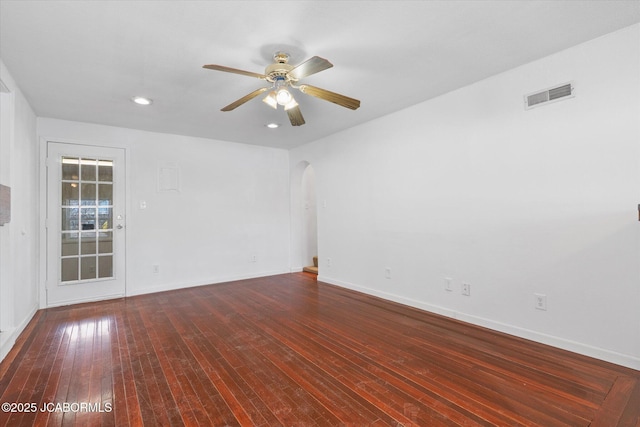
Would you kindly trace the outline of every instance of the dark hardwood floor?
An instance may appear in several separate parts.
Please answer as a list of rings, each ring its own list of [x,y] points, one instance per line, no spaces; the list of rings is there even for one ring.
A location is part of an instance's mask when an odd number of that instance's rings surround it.
[[[0,426],[62,425],[101,426],[115,425],[290,426],[438,426],[442,425],[485,426],[640,426],[640,372],[509,336],[318,282],[313,275],[298,273],[242,281],[39,311],[0,367],[0,402],[22,412],[0,412]]]

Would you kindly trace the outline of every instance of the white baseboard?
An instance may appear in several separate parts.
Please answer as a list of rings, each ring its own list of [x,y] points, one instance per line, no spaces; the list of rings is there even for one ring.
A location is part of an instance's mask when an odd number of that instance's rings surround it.
[[[16,341],[19,336],[24,330],[34,316],[38,309],[36,304],[29,312],[27,316],[21,321],[19,325],[12,329],[4,331],[0,334],[0,363],[6,357],[9,352],[13,347]]]
[[[49,305],[48,304],[46,308],[60,307],[69,305],[86,303],[93,302],[108,300],[112,299],[121,298],[125,296],[122,294],[112,294],[110,295],[104,295],[97,298],[91,298],[75,299],[56,302]]]
[[[559,337],[550,335],[481,317],[475,316],[452,310],[443,307],[385,292],[324,276],[318,276],[318,281],[327,283],[378,297],[412,307],[459,320],[465,322],[497,331],[580,354],[635,369],[640,371],[640,357],[624,354]]]
[[[270,276],[290,273],[290,270],[273,270],[275,271],[270,271],[248,274],[223,276],[211,278],[205,278],[200,280],[185,282],[177,282],[167,283],[160,285],[141,289],[127,290],[126,296],[133,296],[174,290],[222,283]]]

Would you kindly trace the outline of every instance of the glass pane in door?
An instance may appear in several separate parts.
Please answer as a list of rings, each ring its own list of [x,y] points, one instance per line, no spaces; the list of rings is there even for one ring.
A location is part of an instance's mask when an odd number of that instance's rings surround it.
[[[63,157],[61,165],[62,169],[61,194],[61,217],[62,221],[61,234],[61,282],[87,281],[99,278],[113,278],[113,246],[112,242],[113,232],[113,162],[109,160],[74,157]]]
[[[81,255],[96,255],[96,232],[84,232],[84,230],[81,234]]]
[[[77,181],[79,178],[79,159],[67,157],[63,159],[62,166],[62,177],[63,181],[66,180],[73,180]]]
[[[111,254],[107,256],[98,256],[98,262],[99,268],[98,270],[99,278],[105,278],[112,277],[113,273],[113,258]]]
[[[61,278],[62,282],[73,281],[78,281],[78,258],[64,257],[61,262]]]

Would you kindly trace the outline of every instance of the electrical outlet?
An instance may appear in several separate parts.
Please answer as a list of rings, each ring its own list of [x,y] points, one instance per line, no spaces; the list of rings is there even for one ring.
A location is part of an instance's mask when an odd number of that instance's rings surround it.
[[[536,309],[546,311],[547,309],[547,296],[544,294],[537,294],[536,292],[535,297],[535,307]]]
[[[331,258],[327,258],[327,262],[326,263],[327,267],[331,267]]]
[[[451,278],[444,278],[444,289],[449,292],[451,292],[453,291],[452,280]]]
[[[256,263],[257,261],[257,256],[256,254],[252,254],[250,258],[250,262],[252,263]]]
[[[158,274],[159,272],[159,265],[153,265],[153,272],[154,274]]]
[[[467,283],[463,283],[461,289],[461,291],[462,295],[469,296],[470,296],[470,287],[471,285]]]
[[[386,269],[385,267],[385,276],[387,279],[391,279],[391,268],[387,267]]]

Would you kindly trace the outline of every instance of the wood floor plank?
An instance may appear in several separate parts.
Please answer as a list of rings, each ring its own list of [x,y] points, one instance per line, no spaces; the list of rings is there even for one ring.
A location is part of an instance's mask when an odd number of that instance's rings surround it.
[[[628,427],[640,427],[640,413],[637,409],[640,403],[640,380],[637,379],[634,386],[633,391],[629,394],[628,399],[629,397],[628,403],[620,415],[618,425]]]
[[[300,422],[291,411],[297,406],[291,403],[289,396],[296,385],[278,366],[278,357],[273,355],[275,349],[269,346],[269,341],[258,334],[253,333],[252,329],[245,324],[240,317],[234,314],[232,307],[225,307],[219,306],[216,316],[220,322],[214,327],[204,326],[210,336],[216,337],[229,336],[228,345],[221,346],[220,350],[224,355],[225,359],[238,368],[245,366],[250,367],[263,385],[267,385],[260,397],[261,401],[275,408],[269,411],[281,423],[285,425]],[[305,418],[308,424],[315,416],[316,418],[321,414],[309,414],[306,409],[297,418]],[[245,352],[237,352],[237,359],[234,355],[234,348],[245,350]],[[329,414],[320,408],[320,412],[325,417]],[[244,354],[248,354],[252,357],[248,361]],[[242,337],[247,341],[235,342]],[[254,356],[259,353],[259,357]],[[220,300],[224,300],[223,296]]]
[[[434,411],[449,419],[464,419],[469,423],[470,414],[446,399],[447,394],[442,390],[463,387],[467,390],[475,390],[476,394],[487,396],[487,404],[498,401],[511,407],[518,407],[521,414],[526,408],[511,396],[514,390],[510,390],[510,398],[506,398],[493,390],[481,387],[473,381],[462,377],[456,378],[453,370],[443,370],[429,363],[420,362],[417,366],[413,366],[406,360],[402,363],[408,371],[398,370],[398,366],[394,366],[394,358],[390,359],[384,365],[384,357],[369,358],[352,350],[351,353],[345,350],[344,342],[341,346],[336,339],[317,335],[313,338],[324,348],[323,358],[316,360],[329,362],[326,368],[330,375],[339,375],[339,371],[345,369],[345,365],[349,365],[359,367],[361,371],[357,375],[361,384],[375,384],[384,378],[385,391],[393,391],[393,396],[415,399],[424,405],[413,404],[415,410],[428,413]],[[313,344],[304,342],[304,335],[292,338],[289,345],[299,348],[301,352],[306,352],[309,356],[314,357],[303,348],[307,347],[314,351]],[[512,424],[517,421],[512,418],[498,417],[494,413],[492,421]],[[324,356],[328,350],[339,357],[344,358],[343,363],[339,363],[334,359],[328,359]],[[549,417],[548,421],[550,426],[554,418]],[[297,347],[297,343],[305,343],[303,347]],[[537,418],[542,415],[536,414]],[[478,417],[479,422],[483,419]]]
[[[495,359],[499,359],[500,365],[508,366],[508,370],[513,374],[522,370],[527,370],[524,376],[528,378],[540,372],[544,372],[544,376],[540,377],[543,382],[546,377],[555,382],[557,377],[562,377],[568,369],[559,369],[549,372],[540,367],[537,359],[523,365],[521,358],[516,361],[506,357],[501,346],[496,346],[483,340],[478,337],[470,335],[451,334],[448,330],[439,333],[437,328],[430,327],[419,331],[419,335],[413,331],[407,332],[403,331],[401,343],[408,344],[412,338],[419,338],[418,345],[437,347],[439,345],[446,346],[448,355],[455,351],[463,358],[468,353],[470,362],[476,364],[490,358],[487,364],[492,365],[496,363]],[[394,327],[384,312],[371,311],[370,315],[364,314],[362,309],[356,307],[355,312],[359,321],[358,325],[367,322],[371,324],[383,324],[377,334],[391,336],[393,340],[397,335],[393,334]],[[593,383],[589,381],[589,387],[581,388],[572,381],[563,384],[573,389],[568,390],[569,394],[584,394],[592,390]],[[353,325],[354,317],[346,313],[342,322]],[[598,401],[605,392],[607,388],[603,387],[594,399]],[[582,377],[575,377],[579,382]],[[557,383],[553,389],[557,389]]]
[[[428,331],[429,336],[422,339],[422,343],[418,342],[417,345],[432,346],[437,349],[438,344],[446,346],[448,356],[455,354],[461,357],[466,357],[471,364],[483,363],[487,359],[492,359],[485,363],[490,366],[503,366],[512,375],[524,370],[522,377],[529,379],[541,372],[545,373],[539,379],[543,385],[545,380],[557,383],[549,391],[558,390],[558,385],[570,388],[565,394],[583,396],[589,393],[593,393],[592,400],[600,401],[606,390],[600,387],[596,390],[592,389],[595,385],[591,382],[589,387],[581,387],[580,382],[582,375],[564,383],[558,383],[556,378],[563,377],[555,372],[545,372],[534,362],[527,364],[504,359],[499,352],[483,350],[483,346],[471,341],[465,336],[463,342],[453,334],[449,333],[440,339],[430,331]],[[412,338],[405,333],[399,341],[405,344],[410,342]],[[344,324],[353,325],[354,318],[348,318],[341,319]],[[381,330],[376,334],[390,335],[388,331]],[[378,320],[374,322],[382,323],[384,328],[388,323]],[[360,319],[359,326],[368,320]],[[356,308],[355,312],[360,313],[361,310]],[[588,406],[590,401],[584,401]],[[493,345],[492,348],[501,347]]]
[[[604,427],[613,424],[618,425],[621,418],[625,411],[630,399],[633,395],[633,391],[639,381],[638,379],[623,376],[619,376],[613,384],[602,405],[596,414],[590,425],[592,427]]]
[[[438,405],[438,401],[423,402],[427,395],[416,389],[409,390],[395,387],[393,383],[381,378],[377,369],[372,369],[367,360],[358,356],[357,352],[337,348],[332,341],[324,341],[316,337],[312,340],[308,340],[304,334],[287,333],[286,329],[295,325],[284,326],[280,325],[271,325],[268,331],[297,352],[324,372],[327,376],[336,378],[339,382],[353,392],[360,394],[368,402],[378,407],[385,407],[387,416],[396,421],[405,425],[414,422],[419,422],[422,417],[432,420],[436,418],[452,420],[464,420],[461,416],[457,417],[455,411],[446,411],[446,416],[441,412],[444,407]],[[469,418],[464,418],[466,424],[473,425]],[[413,403],[407,402],[413,399]]]
[[[374,360],[378,361],[385,360],[385,364],[382,366],[384,370],[389,371],[393,370],[398,372],[398,376],[407,380],[412,376],[414,372],[418,372],[421,367],[424,371],[424,366],[429,366],[432,371],[437,368],[430,364],[418,361],[418,366],[414,367],[410,366],[409,362],[412,356],[410,352],[399,351],[395,345],[390,347],[383,352],[387,354],[380,354],[377,349],[381,347],[381,343],[375,343],[371,345],[372,350],[366,350],[369,351],[374,351],[379,353],[371,354],[369,360]],[[443,380],[451,376],[451,371],[449,372],[445,372],[441,377]],[[357,340],[352,345],[355,350],[361,343]],[[403,373],[402,367],[409,368],[408,373]],[[402,362],[399,364],[395,362],[401,357],[403,357]],[[466,368],[471,369],[473,365],[469,364]],[[422,382],[416,378],[413,379],[418,383]],[[447,363],[449,358],[440,363]],[[488,393],[489,391],[485,389],[483,393]],[[516,405],[515,400],[512,404]],[[335,335],[340,339],[339,338],[339,334]],[[429,387],[433,385],[433,384],[426,386]],[[350,345],[348,342],[346,345]],[[391,355],[392,357],[387,357]]]
[[[159,363],[172,395],[176,398],[176,403],[184,425],[205,425],[211,423],[206,414],[199,409],[202,404],[190,381],[192,374],[192,367],[189,362],[194,363],[190,360],[186,360],[187,356],[181,351],[179,342],[175,338],[179,336],[173,331],[167,329],[167,322],[160,322],[157,316],[150,319],[143,318],[151,340],[159,360]],[[152,322],[155,327],[151,327],[147,322]]]
[[[294,273],[38,311],[0,367],[0,402],[45,404],[80,403],[99,405],[102,411],[63,411],[28,413],[0,412],[0,426],[80,425],[85,426],[200,426],[401,426],[603,426],[640,427],[640,372],[493,331],[317,281],[313,275]]]
[[[194,304],[189,307],[189,311],[181,312],[182,316],[174,321],[182,335],[187,335],[190,350],[195,354],[197,359],[209,373],[213,383],[217,385],[223,401],[230,413],[234,413],[243,424],[251,423],[257,425],[263,424],[268,415],[267,407],[256,408],[257,399],[245,376],[239,375],[237,371],[239,366],[248,366],[238,361],[240,355],[231,335],[225,329],[216,327],[215,319],[217,315],[212,312],[208,311],[208,307],[199,296],[194,295]],[[218,310],[218,306],[211,310]],[[206,315],[200,316],[200,312]]]
[[[105,403],[111,403],[111,408],[116,426],[127,425],[127,423],[131,426],[142,426],[142,417],[141,410],[135,385],[130,349],[127,343],[126,334],[123,330],[125,324],[121,312],[117,311],[112,315],[114,325],[111,329],[112,335],[110,336],[112,345],[111,358],[113,362],[113,369],[112,374],[113,388],[112,392],[113,398],[111,402],[105,401]]]

